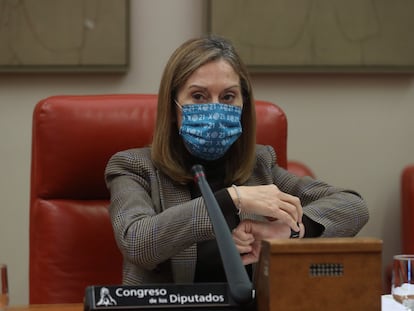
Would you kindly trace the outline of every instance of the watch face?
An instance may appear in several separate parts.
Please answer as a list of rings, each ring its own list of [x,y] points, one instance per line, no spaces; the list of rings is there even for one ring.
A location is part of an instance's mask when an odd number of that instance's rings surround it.
[[[291,231],[290,238],[299,238],[300,234],[300,231],[294,231],[292,228]]]

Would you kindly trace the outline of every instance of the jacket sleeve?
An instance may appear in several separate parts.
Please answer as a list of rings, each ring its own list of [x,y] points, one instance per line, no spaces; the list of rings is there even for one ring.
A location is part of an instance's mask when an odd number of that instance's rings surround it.
[[[113,156],[108,163],[105,174],[106,183],[110,192],[111,199],[109,210],[116,240],[125,260],[149,270],[153,270],[156,266],[199,241],[210,239],[214,237],[210,221],[202,199],[198,198],[191,201],[190,194],[178,185],[173,185],[170,180],[163,183],[172,186],[168,189],[161,185],[159,174],[152,164],[149,150],[136,150],[120,152]]]
[[[329,185],[325,182],[308,177],[298,177],[273,163],[277,162],[275,153],[271,147],[267,147],[267,159],[271,172],[274,183],[278,186],[281,191],[285,192],[298,197],[303,207],[304,215],[313,221],[323,226],[324,230],[321,237],[344,237],[355,236],[367,222],[369,218],[368,209],[365,202],[359,194],[352,190],[339,188]]]

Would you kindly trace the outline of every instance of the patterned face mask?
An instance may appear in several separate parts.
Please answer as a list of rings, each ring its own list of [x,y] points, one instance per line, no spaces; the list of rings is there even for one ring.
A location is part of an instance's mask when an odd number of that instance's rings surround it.
[[[176,102],[182,111],[182,123],[179,132],[184,141],[185,145],[190,153],[194,156],[206,160],[215,160],[221,158],[238,138],[242,134],[241,119],[242,108],[240,107],[227,104],[219,103],[190,104],[182,106]]]

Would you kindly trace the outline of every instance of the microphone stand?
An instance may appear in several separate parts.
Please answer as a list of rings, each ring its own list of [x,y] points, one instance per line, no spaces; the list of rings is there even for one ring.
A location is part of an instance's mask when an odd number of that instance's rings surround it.
[[[207,210],[212,223],[218,246],[225,272],[231,296],[237,304],[247,304],[253,301],[254,295],[253,287],[246,270],[243,264],[239,253],[235,245],[229,228],[226,222],[222,212],[212,191],[206,179],[203,167],[197,163],[192,168],[194,179],[198,186],[204,199]]]

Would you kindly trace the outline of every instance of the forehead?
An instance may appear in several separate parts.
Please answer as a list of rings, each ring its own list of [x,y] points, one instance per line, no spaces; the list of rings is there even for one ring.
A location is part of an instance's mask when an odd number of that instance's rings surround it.
[[[185,85],[190,85],[194,84],[199,85],[206,86],[206,87],[212,84],[239,84],[240,78],[238,74],[228,62],[222,59],[210,62],[201,66],[192,73],[186,81]]]

